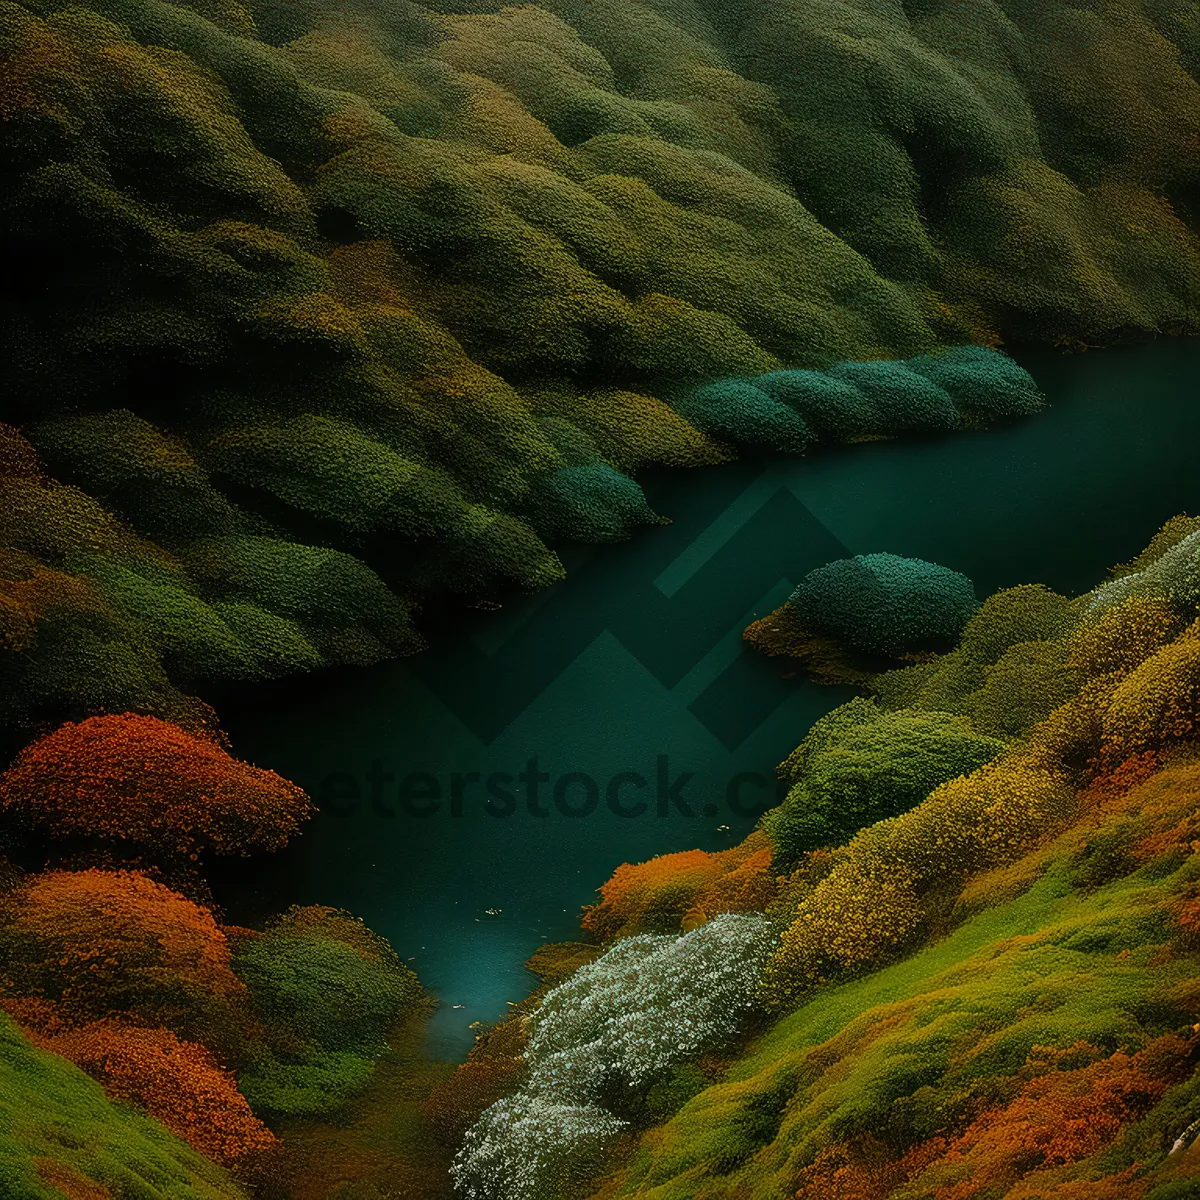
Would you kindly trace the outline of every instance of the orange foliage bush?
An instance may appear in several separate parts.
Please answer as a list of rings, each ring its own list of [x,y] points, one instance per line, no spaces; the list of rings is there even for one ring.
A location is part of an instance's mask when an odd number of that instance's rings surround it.
[[[801,1173],[795,1200],[888,1200],[892,1193],[944,1150],[944,1140],[939,1138],[917,1146],[901,1159],[892,1158],[885,1147],[874,1139],[866,1138],[851,1142],[835,1142],[820,1151],[812,1164]]]
[[[102,1084],[109,1098],[135,1104],[202,1154],[228,1167],[248,1155],[275,1146],[275,1136],[253,1115],[234,1078],[203,1045],[179,1039],[166,1029],[137,1027],[113,1020],[103,1020],[80,1027],[33,1039],[43,1047],[70,1060]]]
[[[217,743],[154,717],[128,714],[100,716],[66,724],[27,747],[0,780],[0,808],[50,835],[96,837],[133,842],[170,853],[195,853],[204,847],[228,854],[281,848],[313,809],[305,792],[275,773],[235,760]]]
[[[139,873],[93,869],[79,872],[53,871],[30,877],[0,900],[0,984],[9,995],[44,998],[57,1002],[66,1021],[85,1022],[118,1013],[136,1021],[165,1026],[185,1035],[210,1029],[219,1040],[232,1034],[234,1010],[245,989],[231,970],[229,945],[210,912]]]
[[[692,926],[721,913],[763,909],[775,894],[775,881],[771,871],[772,850],[764,833],[755,830],[744,842],[728,850],[714,853],[695,850],[660,856],[640,864],[622,864],[600,890],[602,900],[584,912],[582,927],[606,940],[618,935],[661,926]]]
[[[1170,1081],[1160,1069],[1164,1057],[1183,1056],[1187,1046],[1169,1035],[1134,1055],[1121,1052],[1072,1070],[1050,1070],[1031,1079],[1008,1105],[983,1113],[954,1141],[923,1181],[934,1184],[931,1194],[938,1200],[970,1200],[975,1196],[1003,1194],[1002,1189],[1036,1170],[1063,1166],[1089,1157],[1112,1143],[1122,1128],[1141,1115],[1162,1095]]]

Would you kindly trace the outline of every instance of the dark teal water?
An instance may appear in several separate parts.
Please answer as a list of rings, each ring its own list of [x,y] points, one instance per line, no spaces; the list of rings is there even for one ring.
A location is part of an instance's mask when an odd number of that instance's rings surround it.
[[[470,1022],[493,1020],[530,989],[523,961],[540,943],[576,936],[579,910],[618,864],[681,849],[727,847],[744,836],[771,795],[773,767],[800,741],[811,722],[849,694],[780,675],[785,668],[743,647],[742,628],[783,601],[801,574],[835,557],[882,550],[934,560],[970,575],[981,597],[1002,586],[1038,581],[1072,594],[1100,582],[1107,566],[1135,555],[1168,516],[1200,506],[1193,469],[1200,438],[1200,342],[1163,342],[1078,356],[1018,355],[1052,402],[1044,415],[990,432],[841,448],[818,456],[655,475],[644,482],[653,506],[674,521],[618,546],[566,549],[569,580],[554,590],[475,616],[415,659],[315,677],[243,697],[220,708],[237,754],[295,779],[319,800],[323,811],[288,851],[223,882],[222,895],[235,919],[253,920],[290,903],[322,903],[350,909],[388,937],[442,1001],[432,1034],[437,1053],[460,1055],[471,1042]],[[539,779],[534,796],[518,777],[536,757]],[[731,804],[730,783],[744,777]]]

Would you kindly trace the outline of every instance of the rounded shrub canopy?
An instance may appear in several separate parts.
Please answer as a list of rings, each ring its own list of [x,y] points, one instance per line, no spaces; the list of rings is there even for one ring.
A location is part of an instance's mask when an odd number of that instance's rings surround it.
[[[704,433],[714,437],[759,448],[790,453],[802,453],[812,438],[811,431],[798,412],[749,380],[724,379],[700,388],[678,400],[676,406],[683,416]]]
[[[807,574],[787,601],[803,627],[813,635],[831,637],[859,651],[893,656],[954,641],[978,606],[972,583],[965,575],[923,560],[877,553],[834,561]]]

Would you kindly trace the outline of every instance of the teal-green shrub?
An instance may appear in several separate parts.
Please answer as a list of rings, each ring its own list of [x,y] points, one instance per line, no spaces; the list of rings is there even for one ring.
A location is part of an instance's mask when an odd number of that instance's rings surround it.
[[[834,441],[847,441],[868,437],[881,431],[882,418],[876,403],[852,383],[818,370],[798,369],[773,372],[753,379],[755,387],[795,410],[808,427],[819,437]]]
[[[638,526],[654,523],[657,519],[638,484],[630,477],[617,471],[606,462],[596,461],[561,468],[535,483],[531,505],[531,515],[537,527],[548,537],[566,537],[592,542],[615,541],[627,536]]]
[[[881,427],[874,431],[881,434],[893,434],[911,432],[935,432],[955,429],[961,422],[960,414],[949,394],[929,378],[911,370],[903,362],[847,362],[829,368],[830,377],[854,386],[870,400],[880,415]]]
[[[686,394],[675,403],[683,416],[703,432],[726,441],[790,453],[802,453],[812,439],[812,435],[802,416],[791,407],[777,400],[768,392],[757,387],[753,381],[730,379],[713,383]]]
[[[954,642],[979,605],[969,578],[940,565],[886,553],[877,553],[834,561],[807,574],[787,600],[803,629],[815,635],[832,638],[862,652],[891,656]]]
[[[984,417],[1011,417],[1031,415],[1044,407],[1045,401],[1032,376],[1008,356],[985,347],[968,345],[953,347],[939,354],[920,356],[910,359],[904,364],[909,370],[924,376],[944,390],[962,412],[976,413]]]
[[[933,432],[957,429],[967,415],[985,420],[997,417],[1029,415],[1044,406],[1044,400],[1033,378],[1007,355],[980,346],[957,346],[935,354],[918,356],[902,361],[842,362],[820,370],[788,370],[772,372],[743,381],[795,410],[815,435],[835,442],[914,432]]]

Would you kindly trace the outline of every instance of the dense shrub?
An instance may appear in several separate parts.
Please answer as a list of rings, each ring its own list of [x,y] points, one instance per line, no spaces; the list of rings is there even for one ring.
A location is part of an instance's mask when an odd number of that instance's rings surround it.
[[[847,712],[843,709],[817,723],[803,744],[783,766],[796,781],[782,805],[772,810],[762,822],[774,849],[774,868],[781,874],[792,868],[806,851],[843,842],[864,826],[909,810],[948,779],[973,772],[1004,750],[1004,742],[977,734],[964,719],[945,713],[909,709],[887,712],[866,703]]]
[[[490,1106],[468,1132],[452,1167],[457,1191],[475,1200],[530,1200],[566,1186],[574,1174],[587,1172],[591,1159],[624,1125],[610,1110],[630,1111],[640,1092],[678,1061],[731,1037],[746,1012],[772,940],[769,923],[757,916],[726,914],[682,936],[642,935],[623,939],[547,994],[532,1015],[526,1055],[530,1070],[523,1090]]]
[[[239,1076],[239,1084],[257,1113],[275,1116],[309,1115],[334,1111],[363,1090],[371,1076],[379,1053],[386,1048],[388,1032],[404,1014],[418,1007],[422,995],[415,977],[386,942],[348,914],[330,908],[294,908],[239,945],[232,966],[247,988],[253,1010],[265,1028],[266,1042]]]
[[[229,944],[209,911],[138,872],[93,870],[51,871],[29,877],[0,899],[0,939],[4,945],[5,990],[20,996],[44,997],[57,1003],[66,1018],[80,1023],[120,1015],[148,1026],[163,1026],[185,1037],[220,1045],[238,1036],[236,1016],[244,988],[232,971]]]
[[[543,1196],[568,1190],[586,1180],[625,1123],[595,1104],[569,1104],[543,1096],[520,1093],[494,1103],[467,1133],[454,1168],[456,1193],[470,1200],[540,1200]]]
[[[836,561],[808,573],[787,601],[800,625],[813,634],[834,638],[860,651],[890,656],[953,642],[979,605],[967,577],[938,565],[888,554],[871,554]]]
[[[935,356],[920,356],[907,360],[904,365],[910,370],[924,376],[943,389],[963,414],[975,414],[987,418],[1031,415],[1043,407],[1044,401],[1033,378],[1010,358],[981,346],[957,346]]]
[[[1126,754],[1156,748],[1194,736],[1200,705],[1200,622],[1189,627],[1185,633],[1144,660],[1117,686],[1104,718],[1104,739]]]
[[[710,384],[682,398],[677,405],[682,414],[705,433],[731,442],[754,445],[781,452],[802,453],[812,437],[802,417],[790,407],[774,399],[770,393],[757,387],[751,381],[728,380]]]
[[[0,808],[40,832],[54,837],[75,836],[131,842],[154,852],[183,855],[204,849],[232,855],[280,848],[313,809],[304,792],[278,775],[233,759],[212,736],[189,733],[158,718],[128,714],[89,718],[77,724],[66,724],[27,747],[0,780]]]

